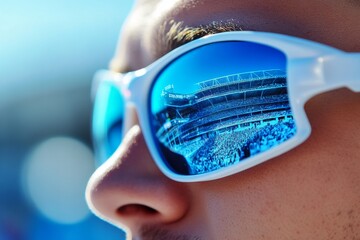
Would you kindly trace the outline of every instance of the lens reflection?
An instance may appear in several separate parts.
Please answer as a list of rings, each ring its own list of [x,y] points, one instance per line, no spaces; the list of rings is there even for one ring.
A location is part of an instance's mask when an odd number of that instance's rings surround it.
[[[100,164],[107,160],[115,151],[120,144],[122,135],[122,126],[124,110],[124,101],[122,96],[117,87],[112,83],[103,80],[100,84],[95,98],[93,116],[93,137],[94,141],[96,158]]]
[[[158,75],[151,92],[151,121],[155,137],[158,141],[158,148],[169,167],[179,174],[200,174],[212,171],[235,164],[257,154],[264,152],[292,137],[295,133],[296,129],[288,99],[286,76],[286,56],[278,50],[261,44],[236,41],[238,42],[224,42],[209,44],[193,50],[183,55],[172,62]]]

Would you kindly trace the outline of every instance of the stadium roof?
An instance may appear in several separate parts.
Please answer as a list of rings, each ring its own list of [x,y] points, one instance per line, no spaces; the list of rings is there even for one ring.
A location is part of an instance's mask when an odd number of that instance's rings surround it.
[[[286,77],[286,73],[282,70],[276,69],[268,69],[270,70],[265,70],[246,72],[239,73],[223,76],[220,77],[207,80],[198,83],[196,84],[200,87],[201,91],[212,87],[230,83],[233,82],[242,81],[257,80],[273,78],[280,78],[278,77],[284,78]]]

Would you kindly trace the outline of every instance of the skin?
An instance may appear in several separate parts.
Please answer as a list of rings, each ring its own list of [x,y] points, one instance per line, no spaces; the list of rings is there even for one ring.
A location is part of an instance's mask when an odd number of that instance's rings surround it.
[[[172,181],[163,175],[154,163],[144,140],[135,109],[128,106],[124,140],[113,156],[95,172],[89,182],[87,190],[87,199],[91,208],[97,215],[115,225],[127,230],[129,239],[228,239],[360,239],[360,103],[360,94],[346,89],[339,89],[313,97],[306,105],[306,111],[313,129],[310,138],[298,147],[278,157],[240,173],[219,180],[196,183],[181,183]],[[182,22],[182,26],[191,27],[205,26],[214,21],[232,21],[246,30],[273,32],[296,36],[324,43],[346,51],[360,52],[360,1],[320,0],[288,1],[270,0],[265,2],[258,0],[199,0],[178,0],[166,1],[144,0],[137,2],[123,29],[117,52],[111,64],[113,70],[123,72],[139,69],[148,65],[166,52],[160,44],[162,36],[158,26],[165,26],[166,33],[168,21]]]

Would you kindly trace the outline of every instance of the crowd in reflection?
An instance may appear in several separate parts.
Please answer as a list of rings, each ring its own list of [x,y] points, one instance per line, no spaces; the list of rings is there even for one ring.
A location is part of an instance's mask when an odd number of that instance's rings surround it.
[[[265,124],[261,126],[254,125],[253,127],[242,129],[232,129],[212,134],[206,139],[200,139],[191,143],[187,146],[181,146],[179,153],[185,156],[188,160],[192,174],[204,173],[228,166],[265,151],[291,138],[296,132],[296,128],[292,119],[280,120],[275,123],[274,122]]]

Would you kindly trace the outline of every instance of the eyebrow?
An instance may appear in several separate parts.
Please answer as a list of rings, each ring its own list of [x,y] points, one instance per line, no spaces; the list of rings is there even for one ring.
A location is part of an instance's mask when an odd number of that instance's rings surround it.
[[[158,58],[178,47],[199,38],[209,35],[223,32],[238,31],[243,31],[246,29],[234,19],[228,19],[230,20],[218,21],[214,21],[208,24],[196,26],[185,26],[183,22],[177,22],[173,20],[166,22],[160,26],[158,30],[157,39],[158,40],[156,46],[154,46],[154,56]]]
[[[347,0],[347,3],[350,4],[355,7],[360,7],[360,1],[358,0]]]
[[[151,54],[154,60],[158,59],[164,55],[178,47],[179,47],[196,39],[209,35],[223,32],[238,31],[250,30],[245,27],[236,20],[234,19],[227,19],[229,20],[213,21],[207,24],[201,24],[197,26],[186,26],[183,21],[176,21],[174,20],[166,21],[159,27],[154,35],[155,41],[153,41],[157,44],[152,45]],[[110,67],[113,71],[118,72],[126,72],[133,71],[135,70],[127,66],[119,66],[118,62],[116,58],[113,58],[110,64]]]

